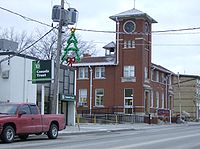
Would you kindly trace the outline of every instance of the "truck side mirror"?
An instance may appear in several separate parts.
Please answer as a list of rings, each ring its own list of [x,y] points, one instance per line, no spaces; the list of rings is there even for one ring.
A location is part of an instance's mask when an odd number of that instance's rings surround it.
[[[27,111],[22,110],[18,112],[18,115],[21,116],[27,113],[25,112]]]

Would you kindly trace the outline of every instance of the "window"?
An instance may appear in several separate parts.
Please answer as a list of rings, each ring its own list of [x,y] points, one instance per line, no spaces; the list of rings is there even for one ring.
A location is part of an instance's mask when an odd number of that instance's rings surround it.
[[[144,79],[147,80],[148,78],[148,68],[146,67],[144,67]]]
[[[166,77],[164,73],[161,73],[161,82],[164,83],[166,82],[164,81],[167,81]]]
[[[38,109],[36,105],[30,105],[30,109],[32,114],[39,114]]]
[[[169,85],[172,85],[172,79],[171,74],[168,78],[169,82],[168,80]]]
[[[132,48],[135,48],[135,41],[132,41]]]
[[[80,89],[79,92],[79,106],[87,106],[87,89]]]
[[[20,105],[19,111],[25,111],[27,115],[28,114],[32,114],[31,113],[30,109],[28,105],[22,105],[21,107]]]
[[[95,92],[95,106],[103,106],[104,98],[104,89],[96,89]]]
[[[96,67],[95,70],[95,78],[105,78],[105,67]]]
[[[79,79],[83,79],[88,78],[88,68],[86,67],[80,67],[79,70]]]
[[[124,41],[124,48],[135,48],[135,41],[133,40],[127,40],[129,41]]]
[[[162,93],[162,107],[164,110],[164,93]]]
[[[127,48],[127,43],[128,42],[124,41],[124,48]]]
[[[154,93],[155,92],[151,91],[151,107],[154,107],[154,102],[153,101],[154,97]]]
[[[154,70],[151,70],[151,80],[154,80]]]
[[[127,40],[127,48],[131,48],[132,47],[132,43],[130,39],[128,42]]]
[[[160,72],[156,71],[156,82],[159,82],[159,73]]]
[[[159,92],[157,90],[156,95],[156,108],[159,108]]]
[[[134,77],[135,75],[135,67],[133,66],[124,66],[124,77],[127,78]]]

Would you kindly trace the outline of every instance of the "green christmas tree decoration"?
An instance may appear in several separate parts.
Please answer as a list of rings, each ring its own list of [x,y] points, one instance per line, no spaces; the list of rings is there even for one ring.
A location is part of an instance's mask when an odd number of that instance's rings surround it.
[[[64,50],[64,53],[61,59],[63,61],[61,62],[62,64],[65,60],[68,64],[68,65],[72,66],[72,63],[76,62],[74,61],[80,62],[79,49],[77,46],[78,42],[75,35],[75,28],[72,28],[71,30],[71,34],[68,40],[67,41],[67,46]],[[75,53],[75,57],[65,57],[68,56],[69,51],[73,51]]]

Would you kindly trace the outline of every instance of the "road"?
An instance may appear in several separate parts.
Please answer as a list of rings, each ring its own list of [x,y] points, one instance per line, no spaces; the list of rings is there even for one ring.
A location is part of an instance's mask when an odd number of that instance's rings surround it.
[[[31,137],[26,141],[22,141],[18,140],[11,144],[4,144],[0,143],[0,149],[82,149],[140,149],[196,149],[200,149],[200,125],[190,126],[182,125],[182,126],[155,128],[150,129],[126,131],[106,132],[88,134],[70,135],[66,135],[60,136],[55,140],[48,140],[46,136],[37,136]]]

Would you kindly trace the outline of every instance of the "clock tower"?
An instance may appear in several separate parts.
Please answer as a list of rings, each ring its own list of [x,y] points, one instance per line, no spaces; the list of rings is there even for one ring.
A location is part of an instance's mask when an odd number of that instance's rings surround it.
[[[116,105],[123,105],[124,102],[125,109],[125,113],[131,113],[136,112],[141,113],[149,113],[150,105],[150,99],[151,85],[150,81],[151,71],[151,29],[152,23],[158,23],[147,14],[143,12],[136,9],[132,9],[109,17],[116,22],[116,62],[117,64],[115,72],[116,85],[115,91]],[[123,94],[118,91],[123,91]],[[134,106],[134,111],[132,110]]]

